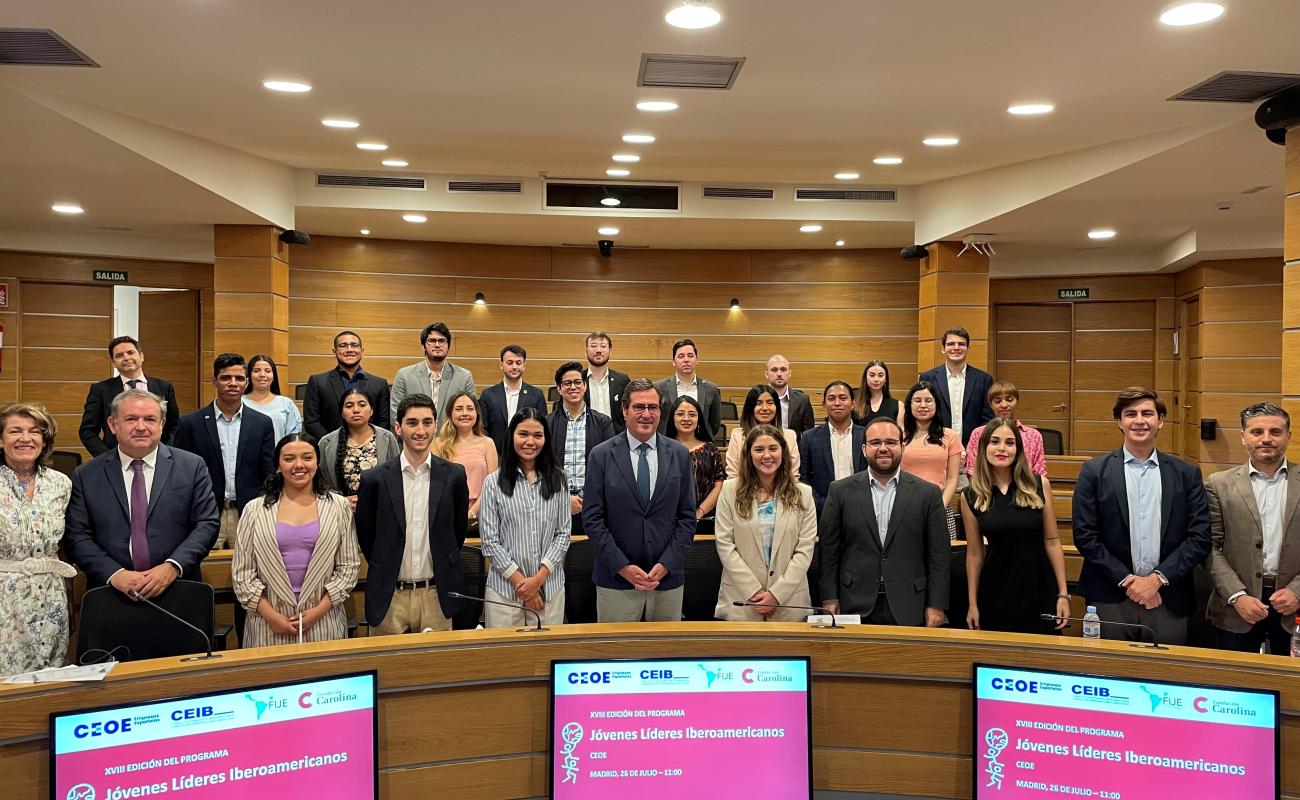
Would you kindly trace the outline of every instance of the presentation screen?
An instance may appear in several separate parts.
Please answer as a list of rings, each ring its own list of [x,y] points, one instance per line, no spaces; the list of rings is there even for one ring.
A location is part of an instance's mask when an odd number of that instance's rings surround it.
[[[652,798],[656,799],[729,797],[811,798],[810,661],[803,658],[756,658],[560,661],[552,662],[550,796],[556,800]]]
[[[50,714],[51,800],[121,800],[152,797],[221,799],[270,798],[274,800],[318,800],[326,797],[377,798],[377,755],[376,676],[373,671],[307,681],[259,686],[146,703]]]
[[[1062,797],[1140,800],[1148,798],[1176,798],[1180,800],[1272,800],[1279,797],[1278,694],[1271,691],[1242,690],[1185,684],[974,665],[975,696],[973,761],[975,800]]]

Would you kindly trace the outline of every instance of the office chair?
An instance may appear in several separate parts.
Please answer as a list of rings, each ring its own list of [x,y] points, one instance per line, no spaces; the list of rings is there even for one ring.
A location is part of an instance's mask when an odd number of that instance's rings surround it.
[[[51,453],[51,465],[53,469],[71,478],[77,467],[81,465],[83,459],[80,453],[74,451],[56,450]]]
[[[487,575],[487,562],[480,548],[470,545],[463,545],[460,552],[461,572],[464,582],[464,593],[477,597],[484,597]],[[460,611],[455,614],[452,621],[454,630],[474,629],[478,626],[483,614],[482,604],[467,601],[462,603]]]
[[[295,386],[294,393],[295,400],[301,401],[305,400],[305,396],[307,391],[307,383],[303,383]]]
[[[689,621],[714,621],[722,572],[722,568],[714,540],[693,541],[683,557],[684,568],[688,577],[685,586],[683,600],[683,619]]]
[[[595,545],[589,538],[571,542],[565,558],[565,621],[570,624],[583,623],[593,623],[597,621],[596,598],[596,591],[592,576],[595,558]]]
[[[1060,430],[1041,428],[1036,428],[1042,437],[1044,446],[1044,451],[1046,455],[1064,455],[1063,434]]]
[[[78,624],[77,645],[78,660],[83,662],[89,652],[100,651],[111,653],[118,662],[206,653],[208,645],[202,636],[146,603],[132,600],[109,585],[88,590],[83,596]],[[214,626],[213,588],[207,584],[178,579],[152,602],[195,625],[211,639]]]

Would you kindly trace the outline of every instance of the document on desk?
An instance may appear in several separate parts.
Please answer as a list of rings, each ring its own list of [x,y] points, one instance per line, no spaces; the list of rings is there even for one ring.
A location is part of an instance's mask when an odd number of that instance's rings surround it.
[[[113,670],[117,662],[112,661],[89,665],[72,665],[23,673],[3,678],[3,683],[10,684],[28,684],[76,681],[101,681]]]

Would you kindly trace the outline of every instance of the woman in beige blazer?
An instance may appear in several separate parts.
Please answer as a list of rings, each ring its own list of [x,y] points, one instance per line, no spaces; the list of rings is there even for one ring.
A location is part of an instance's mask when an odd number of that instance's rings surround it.
[[[817,517],[810,487],[794,480],[791,449],[779,428],[761,423],[752,427],[746,435],[737,477],[724,481],[716,510],[716,545],[723,570],[715,616],[720,619],[746,621],[797,621],[806,618],[810,612],[762,605],[768,604],[807,606],[811,605],[807,577],[817,533]],[[750,601],[761,605],[746,607],[733,605],[738,601]]]
[[[283,645],[303,641],[321,641],[347,638],[345,601],[358,580],[360,554],[349,501],[326,488],[317,445],[307,433],[287,435],[277,446],[275,457],[276,471],[270,475],[264,495],[246,506],[240,519],[232,564],[233,587],[238,602],[248,611],[242,641],[244,647]]]

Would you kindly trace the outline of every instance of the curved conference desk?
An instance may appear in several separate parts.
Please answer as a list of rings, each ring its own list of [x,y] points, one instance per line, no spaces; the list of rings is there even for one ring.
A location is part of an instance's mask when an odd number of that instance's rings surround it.
[[[343,640],[338,642],[226,652],[220,660],[188,663],[167,659],[120,664],[103,683],[0,686],[0,797],[48,798],[47,716],[50,712],[146,700],[369,669],[378,670],[380,693],[379,736],[380,789],[384,798],[453,797],[460,800],[539,797],[547,791],[548,668],[552,659],[616,657],[810,655],[813,669],[814,784],[817,789],[923,797],[970,798],[972,709],[970,681],[972,662],[1280,690],[1282,711],[1282,784],[1284,796],[1300,798],[1300,660],[1178,647],[1156,652],[1116,642],[1085,641],[1071,638],[869,626],[823,631],[803,624],[705,623],[558,626],[540,635],[485,630]]]

